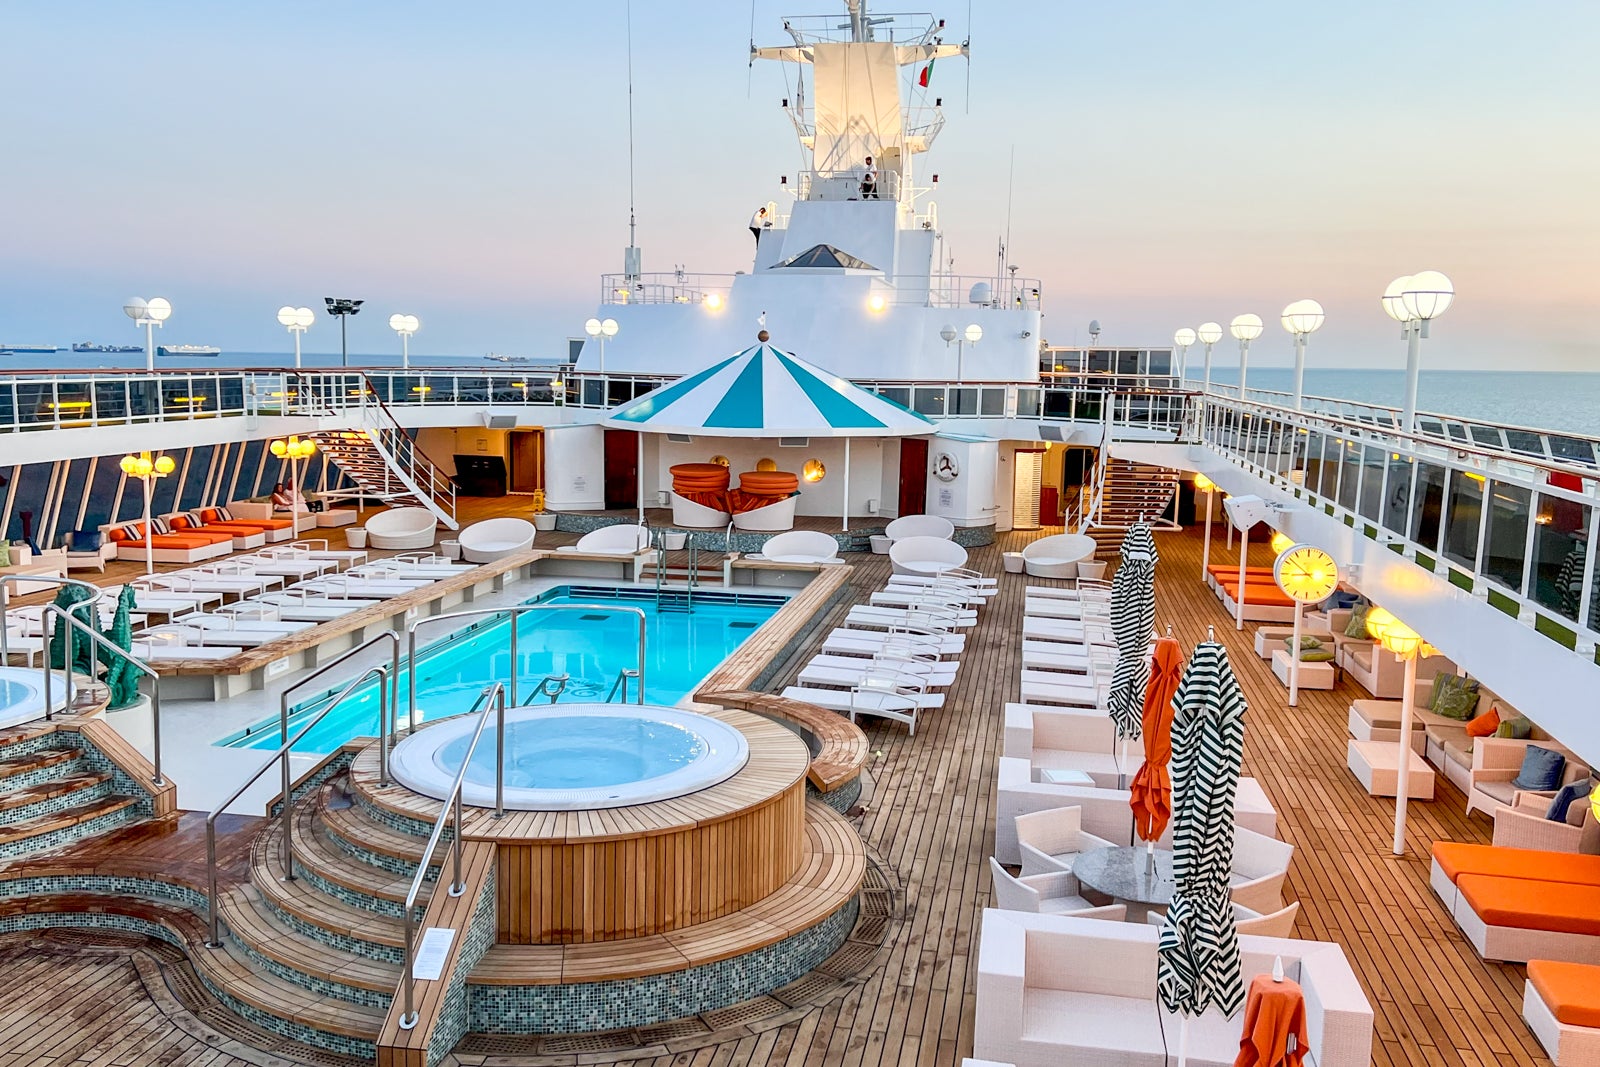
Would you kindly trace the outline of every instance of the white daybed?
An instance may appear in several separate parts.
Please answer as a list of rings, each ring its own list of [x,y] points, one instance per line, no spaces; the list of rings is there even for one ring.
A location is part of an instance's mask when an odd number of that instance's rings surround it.
[[[817,531],[799,530],[781,533],[771,538],[763,545],[760,553],[749,554],[748,559],[788,563],[818,564],[843,562],[838,555],[838,543],[832,536]]]
[[[365,524],[369,546],[381,549],[419,549],[432,547],[436,536],[437,521],[432,511],[419,507],[401,507],[388,510],[370,517]]]
[[[501,517],[482,521],[468,526],[457,534],[463,559],[478,564],[491,562],[512,554],[532,548],[536,533],[534,525],[527,520],[513,517]]]
[[[592,531],[585,535],[574,545],[560,547],[557,551],[594,554],[632,555],[648,550],[650,534],[646,527],[630,524],[617,524]]]
[[[1079,563],[1093,559],[1097,548],[1096,542],[1090,537],[1079,534],[1059,534],[1038,539],[1025,546],[1022,552],[1025,571],[1029,576],[1064,579],[1077,577]]]
[[[917,535],[894,541],[889,552],[893,571],[898,574],[935,575],[948,569],[964,568],[968,560],[968,553],[964,548],[947,539],[922,535]]]
[[[893,542],[916,536],[923,536],[949,540],[954,536],[954,524],[949,520],[942,517],[923,514],[916,514],[899,517],[887,524],[884,534]]]

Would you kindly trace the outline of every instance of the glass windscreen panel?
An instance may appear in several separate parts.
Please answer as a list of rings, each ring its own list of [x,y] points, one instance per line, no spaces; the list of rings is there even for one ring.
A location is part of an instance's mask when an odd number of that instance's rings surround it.
[[[1484,496],[1484,477],[1470,472],[1453,471],[1449,480],[1443,552],[1447,558],[1471,571],[1475,571]]]
[[[1489,510],[1482,553],[1482,573],[1502,586],[1521,593],[1530,517],[1531,492],[1527,488],[1491,480],[1486,487]]]
[[[1409,539],[1431,552],[1436,552],[1443,521],[1445,506],[1446,468],[1426,462],[1418,462],[1414,492],[1415,502],[1411,514]]]
[[[1575,622],[1579,620],[1584,590],[1589,539],[1594,509],[1578,502],[1554,495],[1540,494],[1536,497],[1533,561],[1527,595],[1540,604]],[[1591,604],[1590,628],[1596,625],[1595,614],[1600,605]]]

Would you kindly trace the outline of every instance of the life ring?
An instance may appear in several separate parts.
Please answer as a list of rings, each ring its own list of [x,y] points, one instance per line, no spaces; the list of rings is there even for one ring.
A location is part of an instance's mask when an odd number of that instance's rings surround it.
[[[948,452],[938,452],[935,457],[933,473],[940,481],[949,482],[955,480],[959,474],[959,465],[955,456]]]

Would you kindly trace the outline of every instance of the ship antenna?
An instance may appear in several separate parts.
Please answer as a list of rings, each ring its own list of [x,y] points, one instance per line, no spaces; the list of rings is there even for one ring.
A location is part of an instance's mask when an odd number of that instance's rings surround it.
[[[970,115],[970,80],[971,64],[970,49],[972,18],[972,1],[968,0],[967,9],[967,36],[962,46],[967,50],[965,69],[965,113]]]
[[[754,60],[756,56],[756,47],[754,43],[754,29],[756,18],[756,0],[751,0],[750,35],[750,54],[747,66],[747,101],[750,97],[751,93]]]
[[[633,74],[631,39],[631,0],[626,0],[626,47],[627,69],[629,195],[629,243],[625,258],[625,272],[632,280],[640,275],[640,259],[636,241],[634,111]]]
[[[1009,255],[1011,248],[1011,236],[1012,208],[1014,197],[1014,171],[1015,149],[1014,143],[1010,149],[1010,162],[1008,176],[1008,194],[1005,237],[1002,253],[1002,266],[1003,270],[1009,263]]]

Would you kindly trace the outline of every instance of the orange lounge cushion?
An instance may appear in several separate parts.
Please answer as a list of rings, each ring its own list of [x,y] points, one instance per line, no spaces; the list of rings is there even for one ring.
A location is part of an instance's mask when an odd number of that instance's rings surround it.
[[[1492,736],[1498,728],[1500,721],[1497,709],[1491,708],[1490,710],[1471,719],[1466,726],[1466,734],[1470,737],[1483,737]]]
[[[1473,843],[1441,841],[1433,843],[1432,856],[1453,884],[1462,876],[1474,874],[1555,882],[1565,882],[1600,887],[1600,856],[1560,852],[1500,847]]]
[[[1458,893],[1486,925],[1600,937],[1600,886],[1536,880],[1524,877],[1502,877],[1478,874],[1462,874],[1456,882]]]
[[[1286,606],[1294,606],[1296,602],[1274,584],[1265,584],[1251,583],[1247,581],[1245,588],[1245,600],[1247,605]],[[1238,598],[1237,591],[1238,587],[1236,582],[1221,581],[1224,592],[1237,603]]]
[[[1528,962],[1528,977],[1541,998],[1559,1022],[1567,1025],[1600,1028],[1600,966],[1566,962],[1536,960]]]
[[[1238,565],[1218,564],[1213,564],[1207,567],[1209,574],[1220,580],[1227,580],[1231,579],[1236,582],[1238,575]],[[1273,575],[1273,567],[1247,566],[1246,571],[1247,584],[1251,578],[1265,577],[1271,579]]]
[[[202,536],[198,534],[176,534],[172,535],[157,535],[153,538],[151,547],[164,550],[190,550],[208,547],[218,544],[223,540],[231,541],[231,536],[221,538]],[[145,548],[145,540],[123,540],[118,542],[119,546],[141,549]]]
[[[285,519],[237,520],[207,522],[199,531],[208,531],[229,532],[234,535],[258,533],[270,530],[288,529],[294,525],[291,520]]]

